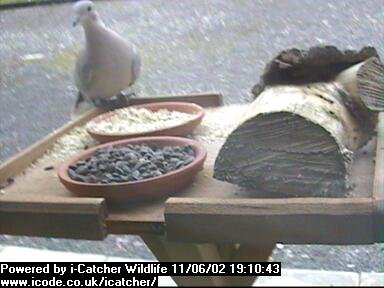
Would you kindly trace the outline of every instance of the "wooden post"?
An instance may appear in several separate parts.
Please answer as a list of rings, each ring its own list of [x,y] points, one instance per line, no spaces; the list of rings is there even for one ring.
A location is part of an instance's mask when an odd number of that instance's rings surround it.
[[[201,244],[187,243],[169,242],[162,236],[156,236],[147,235],[140,236],[159,261],[181,262],[185,261],[192,262],[256,262],[267,261],[275,247],[274,243],[259,246],[255,246],[231,244],[226,246],[213,244]],[[252,276],[174,276],[173,279],[178,285],[191,287],[192,286],[208,287],[215,286],[225,286],[229,287],[250,286],[255,281],[256,277]]]
[[[263,262],[268,260],[272,253],[275,246],[275,242],[271,242],[271,244],[257,245],[233,244],[219,244],[217,245],[222,261],[227,262]],[[228,286],[237,287],[241,286],[244,287],[251,286],[255,281],[257,277],[253,276],[227,276]]]
[[[221,260],[219,253],[216,246],[212,244],[195,244],[171,242],[166,241],[163,236],[151,236],[147,235],[145,236],[141,236],[142,239],[159,261],[168,262],[181,262],[185,261],[192,262],[220,262]],[[179,286],[188,286],[186,287],[195,286],[199,287],[222,286],[227,286],[226,277],[212,276],[174,276],[173,279]]]

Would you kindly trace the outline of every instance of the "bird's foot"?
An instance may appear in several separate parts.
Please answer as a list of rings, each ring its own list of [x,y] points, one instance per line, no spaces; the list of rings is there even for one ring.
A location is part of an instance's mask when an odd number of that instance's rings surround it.
[[[94,105],[95,106],[104,110],[112,110],[111,104],[112,100],[106,99],[92,99],[91,101]]]
[[[117,95],[109,99],[93,99],[92,101],[95,106],[102,109],[109,110],[113,110],[121,108],[126,107],[129,105],[129,99],[130,97],[135,95],[135,93],[134,92],[130,93],[125,93],[121,92]]]
[[[119,104],[121,104],[122,107],[130,105],[129,104],[130,98],[135,96],[137,95],[133,92],[128,93],[121,91],[116,97]]]

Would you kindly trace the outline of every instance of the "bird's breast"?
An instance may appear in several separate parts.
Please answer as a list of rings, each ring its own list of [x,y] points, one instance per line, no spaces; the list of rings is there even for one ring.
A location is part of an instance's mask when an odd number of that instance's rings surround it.
[[[88,95],[89,98],[109,98],[117,94],[128,87],[133,81],[132,68],[132,64],[134,60],[135,54],[134,48],[127,42],[116,34],[101,27],[88,33],[87,38],[87,49],[88,62],[92,71],[92,79]]]
[[[109,98],[117,94],[121,91],[129,87],[132,77],[130,69],[127,68],[127,66],[122,65],[119,63],[110,63],[109,61],[108,65],[102,65],[96,69],[96,71],[94,74],[94,80],[91,89],[90,93],[92,98]]]

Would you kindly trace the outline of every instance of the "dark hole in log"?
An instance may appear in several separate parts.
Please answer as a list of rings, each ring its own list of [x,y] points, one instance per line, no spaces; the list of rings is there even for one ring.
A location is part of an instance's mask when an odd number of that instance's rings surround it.
[[[316,96],[331,104],[334,104],[334,101],[323,96],[321,94],[315,93],[314,96]]]

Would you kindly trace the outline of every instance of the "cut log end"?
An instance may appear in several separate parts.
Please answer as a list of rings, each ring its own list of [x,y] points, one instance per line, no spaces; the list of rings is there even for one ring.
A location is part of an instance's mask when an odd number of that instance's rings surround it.
[[[214,178],[263,192],[264,197],[266,191],[273,197],[277,194],[282,194],[291,197],[305,197],[309,196],[320,197],[343,197],[346,193],[346,176],[351,163],[350,150],[342,151],[332,135],[322,127],[298,115],[286,112],[278,112],[274,113],[261,114],[243,123],[228,137],[216,160],[215,165]]]
[[[384,65],[377,57],[372,57],[364,62],[360,68],[357,73],[357,85],[358,93],[365,104],[370,110],[377,111],[384,111]]]
[[[317,197],[343,197],[347,195],[348,178],[352,163],[353,153],[364,145],[372,136],[377,123],[377,111],[384,111],[384,68],[375,49],[367,46],[359,51],[348,50],[342,51],[333,46],[311,47],[307,50],[291,49],[282,52],[268,63],[260,80],[252,89],[255,99],[235,130],[229,136],[221,149],[215,163],[214,175],[217,179],[226,181],[263,192],[268,191],[270,195],[282,194],[286,196]]]

